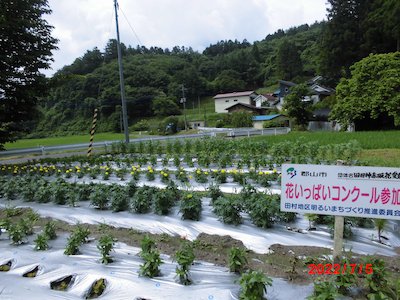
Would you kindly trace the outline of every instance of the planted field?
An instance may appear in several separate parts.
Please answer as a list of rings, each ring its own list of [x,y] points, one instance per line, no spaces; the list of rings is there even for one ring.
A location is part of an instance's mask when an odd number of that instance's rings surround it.
[[[201,139],[161,143],[147,142],[128,145],[114,145],[110,153],[91,158],[79,157],[51,159],[25,164],[0,166],[0,227],[2,231],[0,238],[0,287],[4,286],[4,291],[20,299],[27,295],[26,290],[16,288],[25,284],[31,292],[30,298],[35,299],[46,295],[68,299],[100,298],[107,299],[260,299],[264,296],[270,299],[319,299],[322,292],[336,298],[338,293],[357,299],[364,299],[381,293],[391,299],[397,293],[400,265],[398,258],[400,239],[397,221],[387,221],[358,218],[345,218],[345,256],[341,264],[373,265],[373,276],[364,272],[324,275],[322,282],[308,272],[311,264],[327,266],[331,261],[333,217],[314,213],[304,215],[280,211],[280,190],[281,164],[285,162],[327,164],[335,164],[338,159],[354,164],[362,148],[355,141],[333,145],[301,141],[270,144],[266,141],[242,140]],[[35,279],[27,283],[24,274]]]

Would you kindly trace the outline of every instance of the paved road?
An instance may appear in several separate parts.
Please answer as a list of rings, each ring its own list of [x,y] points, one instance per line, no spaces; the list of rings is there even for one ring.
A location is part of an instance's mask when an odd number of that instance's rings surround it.
[[[193,134],[166,136],[153,136],[140,138],[136,138],[129,141],[132,143],[136,143],[146,141],[153,141],[170,140],[192,138],[199,138],[207,136],[214,136],[237,137],[243,136],[266,135],[275,135],[288,133],[291,129],[284,127],[286,128],[273,128],[260,130],[251,128],[221,129],[214,129],[203,130],[198,133]],[[75,144],[55,146],[19,149],[3,151],[0,151],[0,157],[24,156],[25,155],[30,154],[37,155],[31,158],[38,159],[46,156],[50,153],[75,150],[81,154],[86,154],[81,150],[88,149],[88,143],[84,143],[82,144]],[[101,149],[101,150],[111,146],[111,144],[120,142],[122,141],[106,141],[93,143],[94,148],[98,150]],[[70,153],[69,155],[78,154],[76,153]]]

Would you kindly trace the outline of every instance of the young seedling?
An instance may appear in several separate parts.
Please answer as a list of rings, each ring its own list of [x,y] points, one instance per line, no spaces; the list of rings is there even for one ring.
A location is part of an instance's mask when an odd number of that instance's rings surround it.
[[[231,272],[234,272],[238,274],[242,274],[247,264],[246,251],[243,249],[236,247],[230,248],[228,260],[229,262],[229,268]]]
[[[264,292],[266,292],[266,286],[272,286],[272,279],[263,274],[261,271],[252,271],[246,273],[242,275],[239,281],[241,287],[240,298],[242,300],[259,300],[264,299]]]
[[[35,242],[35,248],[33,248],[37,251],[43,251],[48,249],[49,248],[48,243],[49,238],[48,237],[45,233],[38,235],[34,242]]]
[[[101,236],[98,242],[97,248],[98,248],[100,252],[102,257],[101,260],[102,263],[105,264],[111,263],[113,261],[109,254],[113,249],[115,244],[115,239],[111,236],[107,234]]]
[[[43,232],[44,230],[44,234],[49,238],[47,239],[52,240],[56,238],[57,236],[55,226],[56,225],[54,221],[50,221],[46,223]]]

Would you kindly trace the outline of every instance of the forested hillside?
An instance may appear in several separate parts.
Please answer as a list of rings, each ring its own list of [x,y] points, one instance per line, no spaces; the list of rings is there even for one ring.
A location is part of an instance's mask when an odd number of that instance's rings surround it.
[[[300,81],[317,73],[318,49],[318,41],[324,24],[317,23],[310,26],[304,25],[285,31],[281,30],[252,45],[246,41],[221,41],[208,47],[201,53],[185,47],[176,47],[169,49],[122,46],[126,94],[130,124],[143,117],[164,116],[180,113],[179,100],[182,96],[181,85],[185,86],[185,96],[189,99],[212,95],[216,93],[254,89],[275,84],[280,79]],[[103,51],[96,48],[88,51],[81,57],[76,59],[74,63],[58,71],[50,81],[49,95],[43,99],[40,106],[41,116],[34,135],[46,134],[56,131],[61,132],[81,132],[87,130],[94,108],[99,106],[103,122],[99,122],[99,131],[118,131],[120,124],[120,101],[116,41],[111,39]]]
[[[221,41],[209,46],[201,53],[195,51],[191,48],[177,46],[171,49],[122,46],[126,93],[130,125],[145,117],[180,114],[181,85],[184,83],[186,96],[189,100],[224,92],[251,90],[276,84],[278,78],[300,82],[317,74],[324,76],[330,86],[335,87],[341,77],[349,76],[349,66],[371,53],[386,53],[398,50],[400,41],[399,4],[394,0],[381,0],[353,1],[329,0],[331,6],[327,13],[328,21],[311,25],[303,25],[285,30],[279,30],[263,39],[252,44],[246,41]],[[94,108],[100,108],[99,131],[120,131],[120,101],[116,41],[111,39],[104,50],[95,49],[89,50],[72,64],[58,71],[49,82],[49,94],[41,100],[39,107],[40,115],[34,132],[36,136],[58,133],[68,133],[84,132],[88,130]]]

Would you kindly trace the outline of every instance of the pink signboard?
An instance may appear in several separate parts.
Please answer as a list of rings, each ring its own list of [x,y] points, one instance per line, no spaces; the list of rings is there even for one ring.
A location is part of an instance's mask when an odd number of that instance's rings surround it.
[[[283,164],[282,172],[281,210],[294,212],[316,214],[348,216],[356,217],[390,219],[400,220],[400,168],[394,168],[368,167],[350,166],[340,166],[293,164]]]

